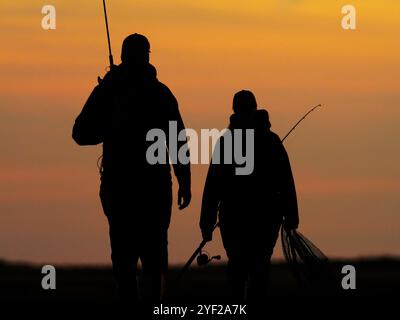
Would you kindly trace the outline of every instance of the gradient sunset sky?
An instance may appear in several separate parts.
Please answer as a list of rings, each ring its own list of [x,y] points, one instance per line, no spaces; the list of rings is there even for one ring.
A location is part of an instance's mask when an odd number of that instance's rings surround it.
[[[194,129],[227,127],[234,92],[248,88],[256,94],[259,105],[269,110],[273,130],[281,136],[312,106],[320,103],[325,106],[305,121],[285,143],[296,181],[301,218],[300,231],[310,238],[330,257],[354,257],[385,254],[400,255],[400,144],[400,2],[393,0],[336,1],[298,0],[244,1],[112,0],[107,2],[115,61],[119,63],[120,45],[126,35],[136,32],[144,34],[151,40],[151,60],[158,70],[159,79],[170,87],[178,99],[186,126]],[[78,147],[71,139],[72,124],[99,76],[103,76],[108,62],[107,46],[101,1],[81,1],[1,0],[0,8],[0,259],[49,263],[106,263],[110,262],[107,222],[102,212],[98,195],[99,180],[96,163],[102,147]],[[184,262],[201,240],[198,225],[201,197],[207,166],[193,165],[193,203],[182,213],[174,206],[169,245],[171,264]],[[41,8],[48,3],[57,8],[57,30],[45,31],[41,28]],[[357,12],[357,30],[343,30],[341,7],[346,4],[355,5]],[[224,253],[219,236],[206,250],[216,254]],[[278,243],[275,258],[282,257]]]

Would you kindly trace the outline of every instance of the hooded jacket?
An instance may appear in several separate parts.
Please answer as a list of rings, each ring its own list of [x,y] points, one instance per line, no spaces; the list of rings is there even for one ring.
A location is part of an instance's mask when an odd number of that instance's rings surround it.
[[[263,225],[276,221],[280,221],[284,218],[291,226],[297,227],[299,221],[296,192],[288,155],[279,137],[270,130],[271,124],[266,110],[258,110],[242,114],[233,114],[230,118],[229,130],[237,130],[254,129],[254,168],[252,173],[248,175],[237,175],[235,170],[238,166],[234,160],[232,164],[222,164],[211,163],[206,180],[203,194],[200,224],[203,234],[210,234],[217,220],[218,214],[221,227],[232,230],[231,234],[248,233],[255,229],[262,230]],[[224,137],[220,137],[217,146],[224,150]]]
[[[166,85],[158,81],[155,67],[149,64],[138,67],[122,64],[112,69],[94,89],[76,120],[73,129],[73,139],[80,145],[94,145],[103,143],[102,176],[102,183],[110,183],[116,187],[122,183],[128,181],[133,185],[148,186],[149,190],[153,187],[160,187],[159,190],[171,185],[171,177],[168,153],[169,142],[168,129],[169,121],[176,121],[178,132],[185,129],[178,107],[177,101]],[[147,133],[154,128],[162,129],[166,136],[166,164],[149,164],[146,158],[146,152],[153,141],[147,141]],[[173,165],[175,174],[180,185],[190,189],[190,164],[182,164],[178,163]],[[187,142],[176,141],[178,150]]]

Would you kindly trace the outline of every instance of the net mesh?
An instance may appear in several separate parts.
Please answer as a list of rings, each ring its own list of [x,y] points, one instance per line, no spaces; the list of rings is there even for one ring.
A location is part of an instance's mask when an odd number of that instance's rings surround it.
[[[293,274],[301,286],[325,288],[326,289],[330,286],[331,278],[328,266],[328,259],[321,250],[301,233],[295,230],[288,230],[282,226],[281,231],[281,238],[283,251],[284,255]]]

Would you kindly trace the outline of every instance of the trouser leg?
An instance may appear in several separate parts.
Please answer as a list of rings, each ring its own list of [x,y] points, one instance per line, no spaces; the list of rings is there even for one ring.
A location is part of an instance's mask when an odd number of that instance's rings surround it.
[[[237,253],[231,251],[230,249],[229,254],[227,250],[228,260],[227,273],[228,281],[230,285],[231,293],[231,298],[236,302],[241,302],[245,300],[246,271],[244,262],[242,257]]]
[[[163,279],[168,267],[168,254],[167,247],[168,243],[167,238],[167,229],[163,228],[162,230],[157,230],[157,232],[152,233],[145,238],[147,238],[146,243],[143,247],[140,258],[142,263],[144,280],[144,297],[147,302],[159,302],[163,297]]]
[[[138,250],[133,239],[129,236],[129,232],[126,228],[116,225],[111,224],[110,227],[111,257],[113,266],[113,272],[117,282],[120,298],[124,300],[137,301],[138,297],[137,270],[138,256],[139,258]]]
[[[247,291],[247,300],[250,302],[258,302],[262,301],[266,299],[269,287],[270,275],[270,256],[262,256],[258,257],[253,257],[253,261],[250,263],[249,267]]]
[[[276,242],[279,235],[280,225],[279,221],[275,223],[270,223],[264,231],[264,235],[258,239],[253,239],[248,251],[250,253],[248,259],[248,301],[258,302],[266,300],[269,291],[270,281],[271,259]],[[259,234],[261,234],[260,230]]]
[[[123,195],[112,188],[110,185],[101,183],[100,196],[104,212],[108,220],[109,226],[109,233],[111,249],[111,257],[114,276],[116,280],[120,298],[126,300],[138,300],[137,271],[137,265],[139,254],[137,246],[135,246],[135,241],[132,230],[130,230],[131,222],[126,220],[126,216],[124,213],[128,210],[124,206]]]

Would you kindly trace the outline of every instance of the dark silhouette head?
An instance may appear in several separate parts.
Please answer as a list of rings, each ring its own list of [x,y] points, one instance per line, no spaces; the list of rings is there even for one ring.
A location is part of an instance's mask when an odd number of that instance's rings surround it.
[[[246,114],[257,109],[257,104],[256,99],[254,95],[251,91],[247,90],[243,90],[238,92],[234,95],[233,104],[233,109],[234,113],[239,115]]]
[[[141,34],[135,33],[136,34],[129,35],[123,42],[121,55],[121,59],[123,63],[133,65],[145,65],[149,63],[150,44],[147,38]]]

